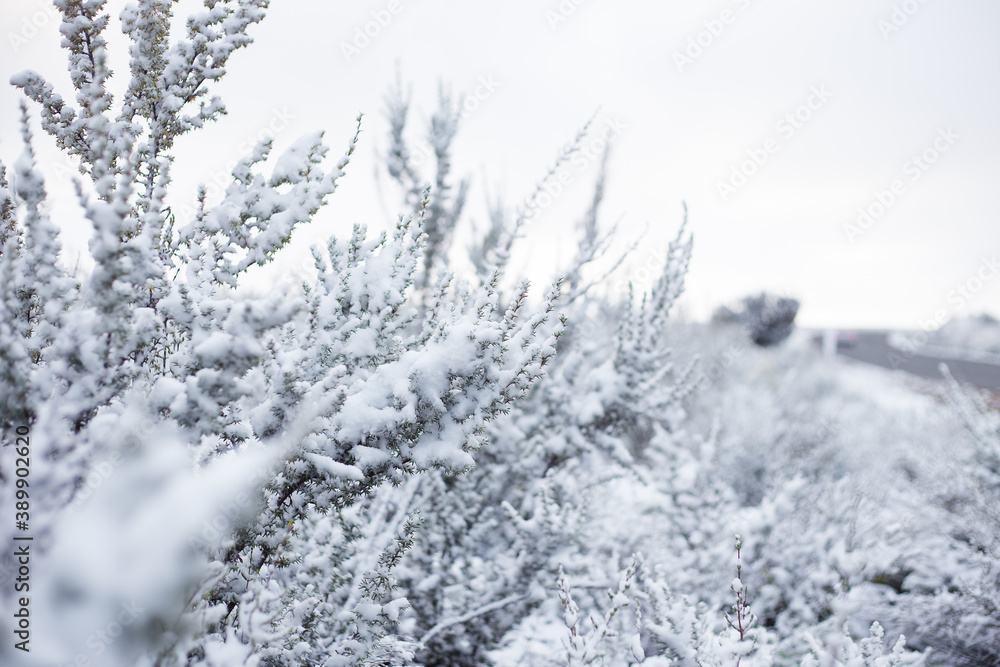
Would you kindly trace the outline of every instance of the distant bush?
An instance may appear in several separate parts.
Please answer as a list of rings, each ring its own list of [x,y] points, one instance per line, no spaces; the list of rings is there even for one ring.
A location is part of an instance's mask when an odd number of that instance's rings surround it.
[[[933,334],[932,342],[937,345],[969,351],[1000,354],[1000,321],[988,313],[982,313],[974,316],[960,317],[951,319]]]
[[[795,299],[774,296],[763,292],[759,295],[744,297],[736,309],[721,305],[713,315],[713,322],[725,324],[742,324],[753,342],[764,347],[775,345],[785,340],[791,334],[800,303]]]

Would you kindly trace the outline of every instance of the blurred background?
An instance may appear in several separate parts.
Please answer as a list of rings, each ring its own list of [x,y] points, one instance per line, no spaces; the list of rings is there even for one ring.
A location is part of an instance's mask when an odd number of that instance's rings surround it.
[[[189,135],[176,146],[174,208],[192,207],[198,182],[217,196],[231,166],[258,138],[273,136],[278,151],[303,133],[324,129],[334,156],[347,146],[358,112],[366,114],[361,144],[331,204],[268,271],[292,276],[303,267],[306,247],[358,222],[384,228],[403,208],[374,171],[387,142],[383,100],[398,76],[413,92],[411,122],[417,131],[429,121],[443,84],[465,113],[455,146],[455,172],[472,176],[468,217],[485,224],[487,196],[518,205],[580,128],[593,117],[590,136],[566,168],[565,187],[536,215],[513,268],[545,279],[572,255],[574,225],[588,203],[605,143],[611,147],[605,221],[619,224],[619,250],[642,238],[620,274],[642,286],[682,219],[682,202],[687,201],[696,246],[681,311],[689,319],[706,320],[717,305],[763,290],[801,300],[798,322],[802,326],[919,329],[931,320],[1000,310],[1000,227],[997,223],[1000,168],[1000,5],[982,0],[939,2],[888,0],[805,3],[782,0],[665,3],[595,0],[487,3],[369,0],[348,3],[288,0],[273,3],[264,22],[251,30],[257,46],[234,54],[219,92],[231,112],[209,131]],[[0,81],[28,67],[40,72],[72,98],[53,7],[42,0],[1,0]],[[74,170],[36,126],[37,148],[52,191],[62,195],[53,207],[65,230],[66,264],[73,266],[88,237],[69,185]],[[0,154],[8,164],[20,153],[18,89],[0,87]],[[175,15],[184,16],[198,4],[181,1]],[[111,62],[113,70],[126,71],[126,62]]]

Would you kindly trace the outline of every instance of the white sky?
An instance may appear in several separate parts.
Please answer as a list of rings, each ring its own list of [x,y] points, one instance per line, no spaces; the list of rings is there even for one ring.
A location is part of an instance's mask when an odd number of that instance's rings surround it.
[[[782,0],[653,3],[627,0],[473,2],[398,0],[398,12],[349,63],[342,49],[390,0],[348,2],[274,1],[265,22],[250,29],[257,43],[233,56],[226,79],[218,89],[231,113],[212,128],[178,143],[174,203],[193,196],[196,184],[225,173],[243,145],[273,123],[279,150],[303,133],[323,128],[336,156],[346,146],[358,111],[367,113],[362,144],[330,206],[274,266],[275,272],[294,273],[309,242],[347,232],[356,221],[381,228],[397,210],[383,206],[372,177],[386,140],[382,98],[394,80],[397,61],[416,95],[412,121],[422,124],[433,109],[439,80],[468,96],[483,78],[500,84],[467,117],[456,143],[456,170],[473,176],[469,213],[484,221],[483,186],[515,203],[527,195],[561,148],[596,110],[598,133],[610,121],[626,127],[614,141],[605,220],[620,220],[619,247],[649,228],[625,271],[641,284],[660,247],[675,233],[686,200],[696,241],[684,310],[702,319],[718,304],[763,289],[797,296],[803,303],[799,321],[806,325],[918,327],[941,310],[948,316],[986,311],[1000,314],[1000,281],[983,262],[1000,256],[1000,38],[1000,4],[986,0],[845,0],[823,3]],[[0,80],[29,67],[42,73],[72,99],[51,5],[42,1],[0,0]],[[572,224],[588,202],[595,164],[588,170],[571,169],[573,185],[535,220],[517,265],[541,278],[572,253]],[[17,126],[19,91],[6,86],[0,89],[0,155],[9,165],[20,151]],[[899,196],[873,225],[850,238],[844,227],[896,180]],[[65,223],[68,264],[85,242],[87,230],[70,198],[52,208]],[[745,159],[770,147],[766,162],[724,201],[718,188]],[[48,137],[35,139],[56,196],[64,197],[67,174]],[[930,148],[946,127],[956,137],[924,172],[906,162]],[[778,123],[810,100],[813,89],[829,92],[796,128]],[[680,69],[676,59],[699,36],[705,47]],[[560,7],[574,9],[563,21],[552,22]],[[900,27],[886,35],[896,6]],[[111,66],[125,72],[120,48]],[[114,36],[121,3],[112,2]],[[711,24],[726,12],[727,24]]]

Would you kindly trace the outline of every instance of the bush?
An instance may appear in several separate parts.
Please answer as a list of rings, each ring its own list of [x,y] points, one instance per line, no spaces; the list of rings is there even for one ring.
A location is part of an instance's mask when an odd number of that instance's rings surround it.
[[[798,301],[792,298],[778,297],[762,292],[759,296],[748,296],[742,299],[740,307],[735,309],[725,306],[719,307],[713,315],[713,321],[722,324],[741,324],[752,341],[759,346],[766,347],[776,345],[788,338],[794,327],[794,321],[800,305]]]

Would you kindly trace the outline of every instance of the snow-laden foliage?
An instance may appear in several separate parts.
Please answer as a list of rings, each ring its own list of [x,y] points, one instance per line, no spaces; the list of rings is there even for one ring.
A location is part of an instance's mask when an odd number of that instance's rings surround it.
[[[669,311],[682,290],[691,247],[683,227],[667,252],[661,277],[647,294],[612,299],[592,292],[592,264],[606,246],[598,221],[605,185],[602,167],[592,204],[579,225],[579,251],[565,272],[567,328],[549,372],[510,414],[490,425],[491,445],[481,453],[478,468],[460,476],[434,473],[404,491],[388,489],[379,496],[402,515],[416,507],[428,521],[402,568],[399,583],[412,607],[403,613],[422,643],[415,656],[421,664],[627,664],[688,659],[685,664],[770,665],[818,659],[822,664],[854,664],[856,656],[877,657],[874,638],[857,643],[843,629],[851,614],[828,611],[838,604],[842,572],[864,559],[849,544],[843,557],[837,533],[819,541],[794,515],[803,492],[812,490],[804,475],[820,475],[823,483],[840,484],[848,510],[855,506],[850,485],[840,481],[853,461],[838,461],[830,442],[836,421],[814,415],[772,415],[751,402],[736,420],[719,419],[720,394],[716,391],[734,360],[748,351],[745,343],[730,340],[722,372],[708,372],[694,363],[697,354],[678,355],[671,347],[686,343],[683,329],[671,324]],[[492,267],[509,262],[517,238],[529,233],[531,199],[513,219],[501,207],[491,206],[490,226],[480,241],[472,242],[470,260],[482,276]],[[616,577],[623,555],[642,550],[652,554],[647,568],[634,562],[625,578],[637,595],[635,612],[622,615],[624,597],[613,595],[608,607],[605,583],[585,583],[582,591],[569,589],[571,579],[606,583]],[[789,576],[760,590],[742,584],[740,572],[757,583],[787,546],[770,534],[804,542],[796,553],[807,558],[784,564]],[[749,527],[748,551],[756,560],[737,568],[737,578],[724,565],[733,533]],[[407,156],[401,105],[390,107],[391,155]],[[712,349],[703,335],[687,349],[708,355],[708,371],[719,371],[720,350]],[[849,530],[842,504],[830,504],[829,519]],[[406,183],[431,183],[413,170],[409,180],[397,179],[404,195],[415,190]],[[823,391],[789,386],[787,394],[821,397]],[[758,403],[771,388],[751,385],[745,389]],[[916,665],[923,657],[904,650],[902,641],[895,652]],[[759,449],[727,441],[733,437],[759,440]],[[739,427],[744,416],[762,422],[756,431]],[[661,594],[671,585],[691,597],[673,598]],[[707,434],[699,434],[701,415],[713,415]],[[739,404],[737,383],[721,396]],[[803,565],[819,570],[803,577]],[[758,599],[766,622],[757,619]],[[572,155],[576,141],[559,158]]]
[[[632,589],[640,607],[639,632],[646,664],[796,665],[818,664],[953,664],[955,653],[941,654],[923,615],[948,618],[942,595],[961,596],[962,582],[979,577],[973,552],[946,532],[956,523],[937,502],[935,487],[953,476],[943,473],[944,448],[954,437],[947,412],[929,397],[915,396],[909,388],[878,378],[882,371],[831,367],[800,338],[781,348],[758,349],[732,329],[669,324],[676,354],[699,350],[704,368],[721,368],[705,376],[683,403],[687,416],[670,431],[657,427],[636,469],[646,475],[608,480],[595,495],[580,541],[588,546],[587,569],[574,576],[573,597],[582,614],[600,618],[608,610],[601,593],[611,586],[623,555],[639,551],[645,555]],[[520,622],[491,654],[496,664],[564,665],[562,610],[545,601]],[[605,647],[605,665],[635,663],[628,643]],[[726,618],[734,619],[754,617],[752,644],[741,643]],[[739,583],[732,555],[732,536],[742,535]],[[636,619],[626,614],[615,632],[630,638]],[[976,636],[969,623],[956,633],[970,643]],[[868,636],[876,620],[885,631],[878,641]],[[930,654],[912,652],[930,646]]]
[[[948,514],[952,521],[948,535],[949,545],[969,561],[971,572],[944,588],[933,590],[923,599],[913,601],[910,612],[919,620],[925,640],[955,665],[1000,665],[1000,591],[1000,412],[988,405],[985,394],[960,385],[942,363],[941,370],[947,382],[947,398],[965,437],[957,440],[969,444],[957,452],[949,476],[936,488],[935,500]]]
[[[407,613],[422,634],[424,664],[481,664],[487,654],[525,615],[551,597],[550,587],[564,566],[578,572],[587,568],[586,505],[588,495],[611,477],[635,474],[636,457],[644,448],[656,424],[667,428],[690,384],[688,367],[678,368],[664,335],[666,318],[682,289],[692,244],[683,227],[669,249],[662,274],[649,293],[632,301],[596,305],[614,311],[617,329],[595,326],[589,320],[597,299],[582,299],[588,292],[584,269],[602,254],[608,238],[598,225],[605,181],[603,170],[591,206],[579,225],[579,251],[566,271],[567,296],[561,301],[570,321],[548,374],[513,412],[489,425],[490,446],[482,452],[477,469],[460,476],[434,474],[421,481],[422,486],[406,500],[428,519],[425,532],[417,541],[400,582],[412,607]],[[482,268],[505,263],[527,217],[522,214],[510,221],[494,208],[490,238],[472,246],[472,265]],[[402,131],[405,125],[405,105],[390,106],[391,135],[390,174],[394,159],[408,155]],[[436,182],[450,158],[439,155]],[[404,193],[414,191],[400,178]],[[576,140],[562,155],[572,154]]]
[[[526,286],[504,302],[498,293],[499,272],[476,288],[437,283],[434,304],[411,304],[415,271],[424,254],[426,201],[390,233],[371,238],[362,227],[315,250],[316,277],[297,291],[250,299],[233,290],[250,267],[266,264],[327,201],[358,142],[355,134],[342,158],[330,164],[322,134],[303,137],[274,158],[266,141],[237,163],[221,202],[208,202],[203,193],[193,219],[175,219],[165,206],[173,140],[220,116],[225,107],[208,93],[234,50],[250,42],[245,29],[262,18],[265,2],[210,2],[187,22],[187,38],[170,41],[170,2],[131,2],[121,13],[122,29],[130,40],[130,85],[116,108],[108,87],[104,2],[57,2],[77,103],[72,107],[36,72],[24,72],[12,81],[42,108],[42,126],[92,180],[77,185],[82,220],[92,225],[93,272],[78,280],[60,267],[57,224],[50,220],[25,113],[24,152],[14,165],[14,188],[2,181],[3,215],[0,420],[5,443],[26,426],[31,440],[31,530],[35,538],[34,656],[42,664],[66,664],[83,657],[104,665],[371,664],[405,660],[414,647],[393,633],[403,602],[395,593],[394,574],[421,521],[417,515],[397,519],[373,557],[352,548],[362,529],[353,508],[379,486],[439,468],[453,474],[472,468],[489,424],[527,394],[553,353],[561,325],[550,314],[559,292],[553,288],[538,306],[528,304]],[[14,498],[13,446],[4,450],[3,506]],[[3,543],[11,554],[13,525],[5,524]]]

